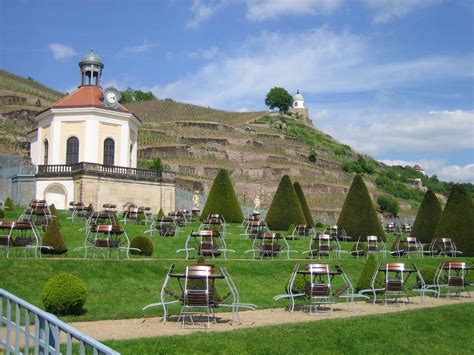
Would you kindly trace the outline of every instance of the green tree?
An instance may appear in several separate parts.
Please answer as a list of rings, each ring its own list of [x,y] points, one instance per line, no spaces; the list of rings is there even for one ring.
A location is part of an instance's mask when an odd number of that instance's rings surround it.
[[[454,239],[457,249],[463,252],[464,256],[474,256],[474,225],[472,209],[472,201],[469,191],[463,186],[458,184],[454,184],[451,189],[446,206],[442,214],[435,232],[435,237],[440,238],[445,237]]]
[[[361,176],[357,174],[354,178],[351,186],[345,200],[337,223],[338,227],[344,229],[346,233],[356,239],[360,236],[363,238],[370,235],[375,235],[385,239],[385,237],[382,226],[379,221],[377,216],[376,211],[366,186]]]
[[[293,185],[295,191],[299,201],[304,214],[306,220],[306,224],[310,225],[312,228],[314,225],[314,223],[311,211],[306,200],[304,193],[301,186],[297,181]]]
[[[442,209],[438,199],[433,191],[429,189],[425,194],[425,195],[416,216],[412,229],[411,236],[416,237],[419,242],[426,243],[430,243],[434,236],[436,228],[439,222],[440,218],[442,214]]]
[[[243,221],[244,217],[238,201],[227,170],[221,169],[215,178],[201,215],[201,220],[205,219],[210,214],[219,214],[223,216],[226,222],[236,223],[240,223]]]
[[[297,225],[298,224],[306,224],[306,220],[300,203],[289,176],[285,174],[282,178],[266,215],[266,221],[273,230],[287,230],[291,224]]]
[[[312,163],[316,163],[318,157],[316,152],[314,148],[310,148],[309,154],[308,156],[308,160]]]
[[[150,165],[149,164],[149,169],[159,171],[163,171],[163,165],[160,157],[154,157],[152,161]]]
[[[390,196],[384,196],[386,195],[382,196],[378,196],[377,203],[379,207],[379,210],[383,213],[390,213],[394,216],[397,217],[400,209],[398,201],[394,198]]]
[[[291,95],[282,87],[274,87],[268,92],[265,99],[265,103],[269,108],[273,110],[273,109],[278,108],[282,112],[286,112],[292,104],[293,100]]]
[[[134,90],[130,87],[125,90],[121,92],[121,96],[120,103],[125,105],[129,103],[136,102],[142,102],[149,101],[155,99],[155,97],[152,92],[146,92],[139,90]]]

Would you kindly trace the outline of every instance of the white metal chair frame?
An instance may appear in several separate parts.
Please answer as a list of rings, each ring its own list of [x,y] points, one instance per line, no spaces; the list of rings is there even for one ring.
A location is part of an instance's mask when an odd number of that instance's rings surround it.
[[[212,249],[211,257],[214,259],[216,257],[215,253],[222,253],[226,261],[227,257],[227,252],[236,252],[235,250],[227,248],[225,240],[222,235],[218,232],[209,230],[202,230],[198,231],[198,235],[194,234],[192,230],[186,240],[184,248],[176,250],[176,253],[185,252],[187,261],[190,257],[190,251],[198,251],[196,256],[200,256],[202,253],[202,247],[205,243],[206,238],[211,238],[211,243],[217,247]],[[216,239],[220,242],[215,244]]]
[[[273,299],[274,301],[278,301],[282,299],[289,299],[289,303],[287,309],[288,307],[289,312],[293,312],[295,307],[295,302],[297,298],[301,298],[305,297],[304,290],[294,290],[294,283],[296,279],[301,264],[297,263],[294,268],[287,285],[287,293],[274,296]]]
[[[257,256],[259,256],[261,261],[265,256],[270,256],[271,260],[278,256],[282,253],[286,253],[288,261],[290,258],[290,253],[298,253],[298,251],[291,249],[284,235],[276,233],[265,233],[262,237],[258,238],[254,238],[252,244],[252,248],[248,250],[244,251],[244,254],[248,253],[252,253],[253,260],[257,259]]]

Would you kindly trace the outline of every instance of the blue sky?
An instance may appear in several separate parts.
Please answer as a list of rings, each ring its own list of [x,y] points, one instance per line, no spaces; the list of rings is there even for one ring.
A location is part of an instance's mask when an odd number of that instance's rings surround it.
[[[71,91],[79,82],[78,60],[93,48],[104,60],[104,86],[113,85],[121,89],[130,87],[153,91],[158,98],[169,98],[227,110],[263,110],[265,93],[274,86],[283,86],[293,94],[300,88],[315,125],[345,143],[386,163],[421,164],[429,174],[448,181],[474,181],[474,0],[251,0],[69,1],[0,0],[0,68],[29,77],[63,92]]]

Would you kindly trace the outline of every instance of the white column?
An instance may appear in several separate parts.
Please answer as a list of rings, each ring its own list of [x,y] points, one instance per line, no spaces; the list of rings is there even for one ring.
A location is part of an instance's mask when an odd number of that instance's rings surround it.
[[[61,121],[52,119],[51,124],[51,142],[49,142],[50,146],[51,146],[50,150],[51,154],[51,164],[65,164],[66,159],[65,154],[62,158],[60,155],[61,145],[63,144],[64,147],[66,147],[66,142],[61,142]]]
[[[129,167],[129,161],[128,157],[129,155],[130,133],[129,125],[124,123],[121,127],[120,147],[117,147],[120,153],[120,156],[116,165],[122,166]]]
[[[99,145],[102,142],[99,142],[99,123],[96,119],[92,117],[88,117],[85,121],[85,135],[84,142],[80,142],[82,145],[81,151],[83,152],[82,159],[85,162],[98,163],[102,164],[102,159],[98,158]]]

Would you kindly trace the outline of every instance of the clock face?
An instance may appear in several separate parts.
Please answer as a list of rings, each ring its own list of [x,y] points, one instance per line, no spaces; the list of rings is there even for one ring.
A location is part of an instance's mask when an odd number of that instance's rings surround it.
[[[104,102],[106,106],[115,107],[117,107],[120,99],[121,97],[120,92],[116,89],[112,87],[109,87],[103,91]]]

